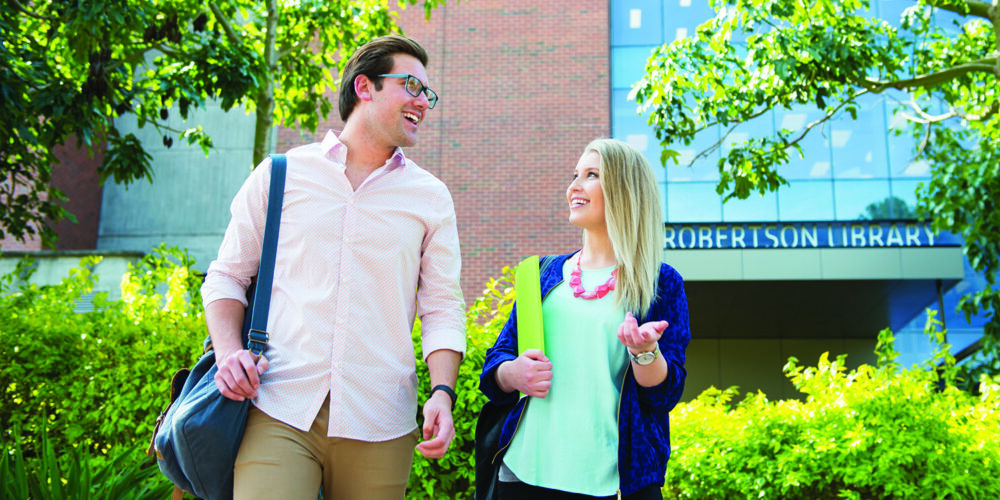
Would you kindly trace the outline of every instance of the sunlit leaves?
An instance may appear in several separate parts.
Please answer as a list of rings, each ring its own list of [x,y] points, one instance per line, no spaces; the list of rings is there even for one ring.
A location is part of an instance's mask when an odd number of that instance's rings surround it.
[[[213,100],[224,110],[243,105],[249,112],[260,108],[256,127],[265,132],[275,125],[274,114],[283,125],[314,130],[334,108],[328,97],[346,60],[359,45],[377,36],[398,31],[388,0],[307,0],[274,2],[277,25],[273,48],[267,45],[268,2],[223,0],[207,3],[197,0],[143,0],[66,2],[43,0],[34,2],[6,2],[0,5],[0,122],[0,164],[5,182],[0,184],[0,236],[27,237],[40,232],[46,244],[54,240],[50,224],[69,215],[60,205],[61,193],[48,183],[57,145],[83,146],[91,153],[106,151],[99,171],[101,179],[124,183],[150,178],[152,158],[135,138],[118,132],[116,118],[131,114],[139,127],[153,127],[169,146],[178,138],[208,151],[212,142],[197,126],[176,129],[163,111],[176,106],[184,119]],[[423,1],[426,15],[443,0]],[[248,141],[265,141],[269,134],[260,132]],[[255,153],[263,156],[266,143],[254,144]],[[406,0],[405,5],[414,5],[420,0]]]
[[[918,204],[937,229],[962,235],[970,262],[992,285],[1000,268],[1000,212],[992,201],[1000,198],[996,149],[1000,139],[1000,53],[997,42],[1000,12],[988,2],[957,0],[921,0],[903,11],[899,19],[880,19],[875,5],[865,0],[716,0],[717,15],[696,29],[696,35],[656,49],[647,64],[645,76],[633,87],[632,95],[648,118],[664,151],[691,144],[697,134],[718,129],[723,138],[709,148],[718,149],[736,127],[774,110],[785,111],[808,103],[824,113],[807,134],[822,133],[823,123],[838,119],[859,119],[859,100],[866,94],[882,94],[908,122],[898,129],[916,139],[912,159],[930,163],[932,179],[919,193]],[[718,160],[719,192],[729,199],[770,191],[782,186],[781,168],[799,148],[800,136],[781,129],[769,137],[753,137],[733,143]],[[985,330],[992,344],[1000,337],[1000,319],[996,315],[1000,293],[989,289],[961,303],[965,313],[985,312],[991,319]],[[678,155],[661,154],[664,164]]]
[[[1000,380],[984,378],[977,396],[958,389],[954,383],[956,373],[938,322],[930,321],[929,332],[940,349],[931,366],[900,367],[890,330],[881,332],[876,350],[877,364],[848,369],[846,356],[832,357],[826,353],[804,365],[792,357],[783,370],[801,398],[781,400],[761,393],[749,394],[740,402],[737,388],[721,391],[713,387],[671,411],[671,456],[664,488],[665,498],[992,498],[1000,494],[1000,487],[994,478],[1000,471],[1000,428],[996,423],[1000,415]]]

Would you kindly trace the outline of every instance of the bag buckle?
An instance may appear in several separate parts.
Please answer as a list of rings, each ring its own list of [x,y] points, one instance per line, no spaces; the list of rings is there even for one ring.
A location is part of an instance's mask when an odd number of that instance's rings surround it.
[[[250,329],[248,333],[248,349],[252,354],[260,356],[266,348],[266,345],[269,340],[269,334],[265,331],[253,329]]]

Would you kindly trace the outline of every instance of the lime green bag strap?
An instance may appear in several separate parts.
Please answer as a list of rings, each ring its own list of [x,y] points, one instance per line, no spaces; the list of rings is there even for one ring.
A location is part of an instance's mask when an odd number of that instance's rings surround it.
[[[514,285],[517,308],[518,355],[522,354],[529,349],[538,349],[544,351],[544,338],[541,303],[540,276],[552,261],[554,256],[543,257],[540,263],[538,255],[533,255],[521,261],[515,269]]]

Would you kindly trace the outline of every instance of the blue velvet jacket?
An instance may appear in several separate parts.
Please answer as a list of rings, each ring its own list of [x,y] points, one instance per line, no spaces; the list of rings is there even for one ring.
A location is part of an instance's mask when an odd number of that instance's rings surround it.
[[[645,317],[637,319],[640,324],[655,320],[665,320],[670,323],[657,343],[668,364],[668,375],[662,384],[649,388],[640,386],[635,380],[630,363],[627,368],[621,395],[618,420],[619,429],[618,466],[620,481],[620,493],[625,497],[651,484],[663,484],[668,459],[670,454],[668,413],[680,399],[686,378],[685,351],[690,339],[687,302],[682,279],[678,272],[667,264],[661,264],[658,281],[657,296]],[[500,452],[493,460],[498,465],[513,437],[529,397],[519,398],[518,392],[504,393],[496,383],[495,372],[500,364],[518,357],[516,305],[493,347],[488,350],[480,380],[480,390],[493,402],[501,405],[519,401],[502,426],[500,441]],[[564,280],[562,271],[569,254],[556,256],[540,276],[542,299],[556,286]]]

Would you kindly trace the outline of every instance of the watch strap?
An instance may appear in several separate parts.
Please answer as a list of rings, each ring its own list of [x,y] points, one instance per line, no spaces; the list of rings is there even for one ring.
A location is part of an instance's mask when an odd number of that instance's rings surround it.
[[[451,398],[452,402],[452,408],[454,409],[457,403],[457,393],[450,387],[444,384],[440,384],[433,387],[429,393],[428,398],[430,398],[435,392],[440,390],[446,393]]]
[[[640,365],[645,365],[639,361],[638,357],[648,353],[653,355],[652,361],[649,362],[655,361],[656,357],[660,354],[658,343],[652,351],[648,351],[635,354],[631,354],[633,353],[626,348],[630,361]],[[644,364],[649,364],[648,362]]]

